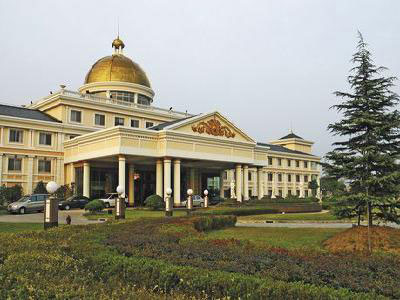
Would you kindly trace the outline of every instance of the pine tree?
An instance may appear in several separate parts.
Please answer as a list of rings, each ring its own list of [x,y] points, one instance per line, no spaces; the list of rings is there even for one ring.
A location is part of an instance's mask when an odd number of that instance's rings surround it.
[[[46,186],[43,181],[39,181],[36,186],[33,192],[35,194],[47,194]]]
[[[336,96],[342,99],[341,103],[331,107],[343,116],[341,120],[328,126],[328,130],[341,139],[333,144],[334,149],[327,154],[325,168],[329,176],[337,178],[344,178],[349,181],[351,187],[350,192],[338,197],[340,206],[336,211],[339,216],[349,216],[367,214],[368,226],[372,225],[374,219],[400,223],[399,215],[400,175],[399,157],[400,151],[400,114],[395,108],[399,102],[399,96],[391,90],[394,85],[395,77],[385,77],[381,74],[387,68],[375,66],[370,52],[360,32],[359,33],[359,40],[356,53],[352,56],[352,62],[355,66],[351,69],[348,78],[351,92],[334,92]]]

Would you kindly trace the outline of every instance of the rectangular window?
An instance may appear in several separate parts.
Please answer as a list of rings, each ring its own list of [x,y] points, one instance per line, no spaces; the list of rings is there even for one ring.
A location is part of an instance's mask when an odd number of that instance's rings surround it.
[[[300,182],[300,175],[296,175],[296,182]]]
[[[304,168],[308,168],[308,162],[306,161],[304,161]]]
[[[288,158],[287,163],[288,167],[291,167],[291,160],[289,159]]]
[[[292,190],[288,190],[288,196],[292,196]]]
[[[227,180],[228,178],[228,173],[226,170],[224,173],[224,180]]]
[[[23,132],[22,130],[10,129],[9,134],[9,142],[20,143],[24,142],[23,141]]]
[[[282,159],[280,158],[278,158],[278,166],[281,166],[282,164]]]
[[[115,126],[124,126],[124,118],[119,117],[115,117]]]
[[[308,182],[308,176],[306,174],[304,177],[304,182]]]
[[[44,145],[51,146],[52,144],[52,135],[53,134],[49,133],[40,132],[39,135],[39,143],[40,145]]]
[[[71,110],[71,114],[70,118],[72,122],[82,123],[81,122],[81,113],[82,115],[81,111],[73,110]]]
[[[51,161],[47,160],[39,160],[38,163],[38,172],[41,173],[50,173],[51,171]]]
[[[135,128],[139,128],[139,120],[133,119],[131,119],[131,127]]]
[[[288,176],[288,182],[291,182],[291,174],[286,175]]]
[[[9,158],[8,161],[8,171],[21,171],[22,161],[22,159],[20,158]]]
[[[69,139],[72,139],[79,136],[80,135],[69,135]]]
[[[281,198],[283,194],[282,190],[279,190],[279,195]]]
[[[272,158],[268,158],[268,165],[271,166],[272,166],[273,163]]]
[[[248,172],[248,181],[250,181],[252,180],[251,177],[252,179],[251,172]]]
[[[308,190],[305,190],[305,197],[308,197],[309,195]]]
[[[268,190],[268,195],[271,196],[272,196],[272,190]]]
[[[296,190],[296,194],[299,198],[300,194],[300,190]]]
[[[296,160],[296,167],[299,168],[300,166],[300,161],[298,160]]]
[[[273,180],[273,176],[272,173],[268,173],[268,181],[272,181]]]
[[[282,182],[282,174],[278,174],[278,182]]]
[[[101,114],[95,114],[95,125],[98,126],[105,126],[105,115]]]
[[[146,128],[149,128],[154,126],[154,123],[152,122],[146,122]]]

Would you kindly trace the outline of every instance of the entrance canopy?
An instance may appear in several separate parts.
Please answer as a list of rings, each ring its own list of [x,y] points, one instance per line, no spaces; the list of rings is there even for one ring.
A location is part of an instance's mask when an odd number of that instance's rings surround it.
[[[163,123],[147,129],[122,127],[118,126],[77,137],[64,143],[64,164],[82,161],[105,159],[122,155],[129,157],[133,160],[147,161],[168,157],[191,161],[196,164],[217,165],[228,167],[232,167],[236,164],[243,164],[260,167],[267,166],[267,153],[268,147],[258,145],[254,140],[218,112],[206,113],[176,121]]]

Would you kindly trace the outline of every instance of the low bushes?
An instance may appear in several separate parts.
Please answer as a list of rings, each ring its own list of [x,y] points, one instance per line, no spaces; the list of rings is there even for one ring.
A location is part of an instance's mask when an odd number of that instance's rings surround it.
[[[201,232],[213,230],[221,229],[225,227],[231,227],[235,225],[237,220],[235,216],[229,216],[217,217],[206,216],[202,217],[196,218],[193,221],[194,227],[197,231],[201,231]]]
[[[165,203],[163,199],[163,198],[158,195],[151,195],[146,198],[144,204],[145,202],[145,206],[153,210],[160,210],[164,208],[165,208]]]
[[[241,207],[231,208],[227,207],[229,208],[223,208],[199,209],[197,210],[192,214],[197,215],[219,215],[217,216],[224,215],[243,216],[254,215],[263,214],[267,214],[280,213],[279,209],[266,208],[260,207]]]
[[[93,200],[91,201],[85,205],[85,210],[87,210],[91,213],[94,214],[102,211],[105,207],[105,205],[103,201],[99,200]]]
[[[294,251],[278,248],[259,248],[250,243],[236,240],[207,240],[205,234],[197,230],[230,225],[234,219],[224,217],[163,218],[145,219],[132,222],[98,224],[85,226],[67,226],[36,233],[12,234],[0,234],[0,299],[122,299],[147,297],[145,292],[139,293],[144,289],[148,291],[170,293],[174,299],[175,293],[182,293],[189,297],[205,299],[227,298],[239,299],[384,299],[383,295],[394,298],[400,298],[400,290],[397,279],[400,275],[399,258],[386,256],[382,257],[365,257]],[[197,229],[195,223],[202,219],[200,223],[205,225]],[[219,221],[203,221],[209,218],[215,218]]]

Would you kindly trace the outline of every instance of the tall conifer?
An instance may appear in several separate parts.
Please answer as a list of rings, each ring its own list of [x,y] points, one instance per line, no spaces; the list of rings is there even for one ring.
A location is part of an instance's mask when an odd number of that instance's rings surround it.
[[[335,92],[334,94],[342,100],[340,104],[332,106],[342,116],[341,120],[328,126],[328,130],[340,138],[333,145],[334,149],[327,154],[325,168],[328,174],[337,178],[345,178],[350,184],[351,188],[349,193],[339,196],[339,204],[338,215],[349,216],[360,214],[367,214],[368,225],[372,225],[373,219],[377,219],[399,223],[400,172],[399,158],[400,150],[400,115],[396,108],[399,102],[399,96],[392,91],[396,77],[386,77],[381,74],[387,69],[374,65],[370,52],[360,32],[359,39],[356,53],[352,57],[353,66],[347,79],[350,85],[350,92]]]

